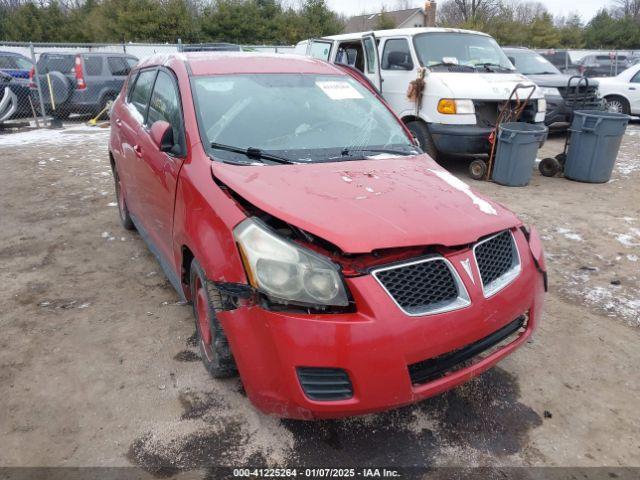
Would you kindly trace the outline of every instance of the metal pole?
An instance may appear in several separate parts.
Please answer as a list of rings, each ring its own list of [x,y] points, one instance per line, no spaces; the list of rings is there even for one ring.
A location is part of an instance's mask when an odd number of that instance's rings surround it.
[[[42,91],[40,83],[40,79],[33,43],[30,43],[30,48],[31,58],[33,62],[34,66],[34,75],[38,93],[40,106],[41,110],[41,115],[43,123],[43,126],[46,126],[46,116],[43,97]]]
[[[182,42],[181,38],[178,38],[177,41],[177,48],[179,53],[183,53]]]

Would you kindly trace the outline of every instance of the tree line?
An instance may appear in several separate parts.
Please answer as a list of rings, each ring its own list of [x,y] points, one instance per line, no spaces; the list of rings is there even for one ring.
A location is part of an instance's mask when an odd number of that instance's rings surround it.
[[[46,42],[162,42],[175,43],[179,37],[186,43],[217,42],[221,41],[245,44],[294,44],[302,39],[339,33],[343,30],[346,19],[328,8],[325,0],[298,0],[285,4],[280,0],[0,0],[0,40]],[[519,45],[537,48],[575,48],[640,49],[640,0],[612,0],[610,7],[602,9],[585,24],[577,13],[566,16],[553,16],[541,2],[516,0],[445,0],[438,2],[438,25],[473,29],[489,33],[503,45]],[[394,28],[393,17],[381,15],[377,29]],[[412,4],[406,0],[397,0],[386,9],[408,8]]]
[[[213,0],[206,3],[194,0],[0,0],[0,39],[11,41],[56,42],[162,42],[175,43],[179,37],[184,43],[229,42],[244,44],[292,44],[304,38],[340,33],[344,27],[344,19],[329,9],[324,0],[304,0],[295,6],[285,6],[277,0]]]
[[[492,35],[502,45],[527,46],[534,48],[640,49],[640,0],[614,0],[609,8],[603,7],[588,23],[583,23],[577,12],[564,16],[553,16],[542,3],[529,1],[479,0],[447,0],[438,6],[438,25],[465,28],[483,31]]]

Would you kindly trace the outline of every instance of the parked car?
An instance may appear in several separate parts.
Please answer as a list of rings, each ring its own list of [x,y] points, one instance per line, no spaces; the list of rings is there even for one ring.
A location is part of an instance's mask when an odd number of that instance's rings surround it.
[[[609,111],[635,115],[640,115],[640,64],[637,64],[625,70],[615,77],[598,78],[600,92],[605,101],[605,106]]]
[[[96,115],[115,99],[132,67],[138,62],[137,58],[131,55],[118,53],[86,53],[78,54],[45,52],[40,55],[37,64],[45,106],[56,118],[66,118],[72,113]],[[32,95],[37,99],[37,89],[33,78],[31,84]]]
[[[0,71],[0,124],[5,121],[11,118],[17,109],[17,99],[10,87],[13,82],[13,78],[9,75]]]
[[[465,30],[438,28],[405,28],[363,33],[352,33],[302,41],[296,47],[296,52],[331,62],[346,64],[362,72],[375,86],[419,141],[422,148],[434,159],[441,153],[466,154],[485,154],[492,148],[489,139],[501,107],[518,84],[535,85],[518,73],[492,37],[483,33]],[[534,92],[521,120],[539,124],[544,121],[546,105],[542,93]],[[408,87],[418,76],[421,68],[425,68],[425,89],[419,105],[407,96]]]
[[[580,75],[579,66],[569,50],[548,49],[550,50],[541,50],[537,52],[555,66],[562,73],[570,75]]]
[[[121,220],[126,229],[136,229],[148,243],[180,296],[193,303],[198,344],[204,364],[213,377],[227,377],[238,371],[249,399],[263,412],[302,419],[355,415],[406,405],[447,390],[489,368],[525,342],[539,322],[546,283],[545,264],[539,235],[499,204],[478,195],[420,151],[408,131],[365,79],[350,69],[290,54],[184,54],[153,56],[134,68],[112,110],[109,150]]]
[[[592,54],[584,57],[578,62],[578,68],[580,73],[587,77],[607,77],[614,76],[631,66],[629,58],[625,55],[612,56],[608,54],[604,55]]]
[[[17,98],[17,108],[13,115],[15,117],[20,116],[31,115],[31,108],[29,102],[30,89],[29,86],[29,77],[33,64],[30,59],[18,53],[12,52],[0,52],[0,72],[11,76],[13,80],[10,85],[10,88]]]
[[[573,109],[602,109],[602,102],[599,97],[597,80],[581,79],[571,75],[563,74],[545,58],[532,50],[521,47],[505,47],[504,51],[517,70],[539,86],[545,97],[547,105],[545,121],[547,126],[571,121]]]

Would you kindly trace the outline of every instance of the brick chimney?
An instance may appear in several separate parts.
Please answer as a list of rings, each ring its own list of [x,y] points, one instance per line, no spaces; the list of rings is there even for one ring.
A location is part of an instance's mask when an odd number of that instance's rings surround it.
[[[425,27],[434,27],[436,23],[436,8],[437,6],[435,1],[431,0],[427,0],[424,7],[425,17]]]

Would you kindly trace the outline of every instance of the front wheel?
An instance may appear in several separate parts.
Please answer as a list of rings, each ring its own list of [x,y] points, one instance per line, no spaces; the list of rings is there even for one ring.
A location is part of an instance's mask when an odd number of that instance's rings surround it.
[[[191,262],[190,281],[193,309],[193,313],[195,318],[197,338],[203,363],[212,377],[217,378],[228,378],[237,375],[237,369],[226,335],[216,315],[216,308],[221,308],[222,300],[220,292],[208,286],[204,272],[196,259]]]
[[[427,126],[423,121],[412,121],[405,124],[407,128],[418,141],[420,148],[433,159],[437,161],[438,159],[438,153],[435,144]]]

